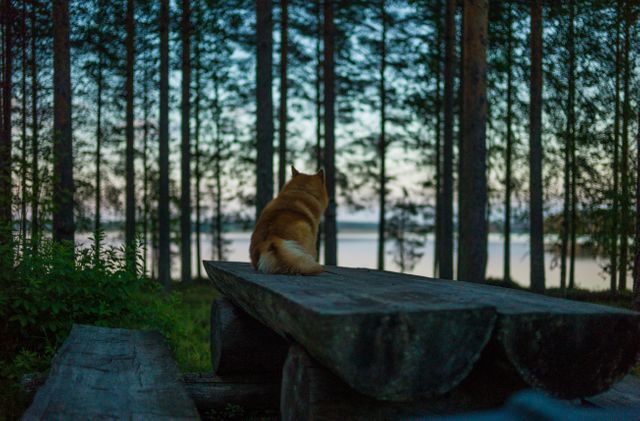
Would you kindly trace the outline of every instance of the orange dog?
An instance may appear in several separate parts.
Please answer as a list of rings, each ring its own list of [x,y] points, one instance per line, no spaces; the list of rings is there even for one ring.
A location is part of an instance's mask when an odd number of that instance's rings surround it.
[[[316,241],[320,219],[329,202],[325,184],[324,169],[313,175],[302,174],[292,166],[292,178],[282,189],[276,198],[269,202],[262,212],[257,222],[251,238],[250,249],[251,263],[256,270],[267,273],[298,274],[308,275],[317,274],[323,272],[323,266],[316,261]]]

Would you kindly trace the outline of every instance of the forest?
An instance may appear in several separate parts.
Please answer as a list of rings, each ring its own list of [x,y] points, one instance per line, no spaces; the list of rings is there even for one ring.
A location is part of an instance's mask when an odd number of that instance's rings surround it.
[[[107,233],[120,232],[128,267],[171,288],[172,266],[179,266],[178,281],[202,278],[201,259],[227,259],[230,229],[250,229],[257,214],[287,181],[291,163],[308,172],[325,167],[330,201],[319,240],[325,264],[337,264],[338,215],[365,210],[376,214],[377,269],[385,269],[385,255],[391,254],[401,270],[411,270],[423,255],[426,235],[434,238],[435,277],[484,282],[488,235],[493,231],[504,237],[503,281],[512,281],[510,240],[514,229],[529,235],[531,288],[545,291],[545,251],[551,250],[560,269],[560,288],[574,288],[576,254],[598,255],[613,292],[631,288],[635,252],[640,80],[638,69],[638,2],[630,0],[506,1],[430,1],[396,0],[359,1],[131,0],[2,0],[0,167],[0,240],[17,262],[24,253],[37,253],[42,241],[71,242],[82,232],[99,258]],[[210,240],[210,255],[203,253],[204,232]]]

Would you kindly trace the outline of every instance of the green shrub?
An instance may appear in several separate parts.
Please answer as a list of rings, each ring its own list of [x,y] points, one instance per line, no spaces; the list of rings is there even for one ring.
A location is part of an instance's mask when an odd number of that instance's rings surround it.
[[[24,405],[19,394],[18,383],[22,375],[29,372],[46,370],[55,351],[66,338],[74,322],[101,326],[160,330],[173,346],[183,341],[185,333],[178,322],[176,310],[180,298],[174,294],[164,294],[156,282],[127,270],[122,248],[103,248],[97,256],[93,248],[74,248],[49,241],[42,241],[36,253],[27,248],[15,258],[0,250],[2,262],[0,266],[0,367],[0,402],[7,402],[7,407],[0,406],[0,418],[18,416],[17,409]]]

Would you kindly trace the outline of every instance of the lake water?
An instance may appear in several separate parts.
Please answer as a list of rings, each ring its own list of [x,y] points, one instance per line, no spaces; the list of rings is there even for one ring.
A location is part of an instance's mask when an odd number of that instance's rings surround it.
[[[377,259],[377,234],[373,232],[344,232],[338,234],[338,264],[342,266],[370,268],[376,268]],[[609,288],[609,281],[602,268],[604,261],[590,257],[577,257],[575,265],[577,287],[593,290],[603,290]],[[512,234],[511,257],[512,277],[519,285],[529,286],[529,244],[527,235]],[[490,234],[489,239],[487,277],[501,279],[503,274],[503,240],[501,234]],[[228,246],[227,260],[249,262],[248,255],[250,232],[229,232],[224,237],[231,242]],[[424,276],[433,276],[433,262],[434,248],[433,237],[429,237],[422,257],[411,273]],[[558,287],[560,270],[558,259],[553,253],[545,253],[546,287]],[[202,259],[208,260],[213,259],[211,234],[201,234]],[[180,271],[178,246],[172,248],[172,276],[178,279]],[[388,252],[392,251],[393,244],[389,242],[386,249],[385,269],[392,271],[399,271],[398,267],[393,261],[393,256]],[[116,244],[122,241],[122,236],[107,235],[107,243]],[[194,245],[193,258],[193,275],[197,275],[195,249]]]

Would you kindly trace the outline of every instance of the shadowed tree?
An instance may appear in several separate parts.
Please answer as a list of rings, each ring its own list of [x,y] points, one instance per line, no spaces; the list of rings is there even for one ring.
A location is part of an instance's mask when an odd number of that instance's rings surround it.
[[[134,149],[134,84],[135,44],[135,5],[134,0],[127,0],[126,25],[127,36],[126,41],[126,79],[125,86],[126,108],[126,189],[125,222],[125,241],[127,252],[127,264],[130,270],[135,270],[135,234],[136,236],[135,214],[136,202],[135,196]]]
[[[39,213],[40,180],[39,167],[39,156],[38,97],[38,74],[36,41],[37,37],[36,14],[40,3],[37,0],[32,3],[31,8],[30,20],[31,26],[31,61],[30,65],[31,69],[31,157],[31,167],[32,184],[31,197],[31,231],[32,247],[34,251],[37,251],[39,233],[40,228]]]
[[[13,61],[12,48],[12,36],[13,10],[10,0],[4,0],[3,5],[3,18],[2,22],[3,30],[3,37],[2,41],[3,45],[2,98],[2,112],[0,130],[0,245],[6,245],[11,243],[12,229],[11,223],[12,191],[11,172],[12,168],[11,155],[11,107],[12,85],[12,67]]]
[[[332,0],[325,0],[324,5],[324,28],[323,32],[324,48],[324,129],[325,136],[324,163],[327,190],[329,201],[328,207],[325,213],[324,231],[325,253],[325,265],[337,265],[337,234],[335,188],[336,177],[335,170],[335,84],[334,43],[335,36],[334,21],[334,5]]]
[[[620,113],[620,77],[621,57],[620,34],[620,26],[621,0],[617,0],[616,5],[616,13],[615,26],[616,30],[615,49],[615,83],[614,122],[612,172],[613,172],[612,213],[611,236],[610,259],[610,290],[614,293],[617,289],[618,258],[619,214],[619,173]]]
[[[377,266],[378,270],[384,270],[384,263],[386,226],[386,196],[387,192],[386,157],[388,147],[386,136],[386,127],[387,123],[386,112],[386,95],[387,91],[385,82],[386,56],[387,18],[385,10],[385,0],[380,0],[379,6],[380,10],[381,30],[380,50],[379,85],[380,107],[380,133],[378,143],[380,174],[379,172],[379,211],[378,234],[378,255]]]
[[[568,92],[567,119],[567,142],[570,154],[569,161],[570,185],[569,187],[570,199],[570,246],[569,269],[569,275],[568,288],[574,288],[575,284],[575,265],[577,222],[577,173],[576,150],[576,127],[575,98],[576,90],[575,23],[575,8],[573,0],[569,0],[569,27],[567,43],[569,59]]]
[[[171,290],[170,261],[170,238],[169,234],[170,228],[169,201],[169,133],[168,104],[169,56],[168,52],[169,44],[168,30],[169,22],[169,0],[162,0],[160,7],[159,27],[160,37],[160,94],[159,127],[159,189],[158,212],[158,279],[164,286],[166,291]]]
[[[272,33],[272,0],[256,0],[256,43],[257,47],[256,80],[256,108],[257,154],[256,169],[257,177],[256,200],[256,221],[262,210],[273,197],[273,114],[272,91],[272,52],[273,48]]]
[[[512,123],[513,109],[512,111],[513,99],[513,54],[512,50],[513,44],[513,14],[510,2],[507,11],[508,15],[507,22],[507,89],[506,132],[505,165],[505,200],[504,204],[505,208],[504,219],[504,261],[503,280],[507,282],[511,281],[511,217],[512,205],[511,207],[513,181],[512,176],[513,140]]]
[[[463,102],[463,119],[462,123],[463,137],[462,159],[464,163],[461,167],[461,185],[460,234],[458,279],[484,282],[487,257],[486,234],[487,230],[486,217],[487,195],[486,160],[486,121],[487,111],[486,88],[486,64],[488,0],[466,0],[464,4],[464,22],[463,37],[464,41],[463,64]]]
[[[640,165],[636,165],[636,212],[635,247],[635,257],[633,273],[633,293],[634,307],[636,310],[640,310]],[[638,113],[638,123],[636,139],[636,162],[640,163],[640,113]]]
[[[542,109],[542,0],[534,0],[531,4],[531,68],[530,91],[530,149],[529,153],[530,175],[530,245],[531,251],[530,266],[531,288],[535,291],[544,291],[545,286],[544,271],[543,218],[542,167],[541,121]]]
[[[439,254],[439,276],[444,279],[453,279],[453,129],[454,107],[454,79],[455,57],[455,0],[446,0],[445,34],[444,90],[444,136],[442,166],[442,199],[440,220],[441,228],[441,244]]]
[[[287,39],[288,33],[288,0],[280,0],[281,14],[281,19],[280,28],[281,32],[280,59],[280,93],[279,116],[279,135],[278,154],[279,158],[278,181],[279,191],[284,186],[286,179],[287,145],[287,55],[288,43]]]
[[[75,230],[74,215],[73,149],[72,145],[71,74],[69,40],[69,2],[65,0],[54,0],[52,9],[54,50],[53,105],[54,115],[53,138],[54,175],[53,180],[53,240],[60,242],[65,241],[73,243]]]
[[[181,132],[181,196],[180,200],[181,252],[181,278],[182,282],[191,282],[191,188],[191,172],[190,168],[191,162],[190,139],[190,92],[191,70],[190,45],[190,0],[182,0],[182,19],[181,26],[182,48],[182,90],[181,107],[182,111]]]

